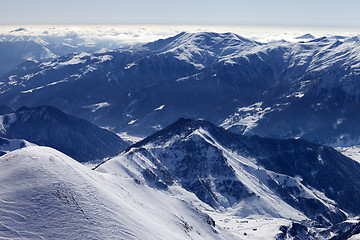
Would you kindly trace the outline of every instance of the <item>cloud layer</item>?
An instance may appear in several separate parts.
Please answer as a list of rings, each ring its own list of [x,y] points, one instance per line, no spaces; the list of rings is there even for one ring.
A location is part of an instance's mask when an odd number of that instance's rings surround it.
[[[125,46],[141,44],[172,36],[184,31],[189,32],[232,32],[247,38],[261,42],[267,42],[283,40],[290,41],[299,41],[298,37],[308,33],[316,37],[341,35],[342,36],[352,36],[357,35],[356,32],[340,30],[299,29],[279,28],[242,27],[228,26],[168,26],[164,25],[156,26],[140,26],[130,25],[128,26],[0,26],[0,41],[9,41],[28,40],[41,41],[47,38],[78,39],[89,44],[100,41],[116,43],[113,48]]]

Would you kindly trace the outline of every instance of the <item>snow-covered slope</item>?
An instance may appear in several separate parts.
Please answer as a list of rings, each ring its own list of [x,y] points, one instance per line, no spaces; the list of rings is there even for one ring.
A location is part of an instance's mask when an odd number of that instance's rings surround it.
[[[56,150],[46,147],[30,147],[12,152],[0,157],[0,180],[1,184],[0,195],[0,237],[12,239],[18,238],[27,239],[147,239],[231,239],[231,236],[218,227],[213,227],[208,216],[190,205],[187,201],[179,199],[182,194],[184,198],[195,199],[191,194],[176,187],[171,188],[177,195],[153,189],[124,176],[118,176],[98,173],[91,170]]]
[[[360,183],[360,165],[332,149],[300,140],[279,140],[237,135],[216,127],[208,122],[181,119],[174,124],[134,145],[128,151],[101,164],[94,171],[56,150],[46,147],[33,146],[10,152],[0,158],[0,224],[1,228],[0,237],[35,239],[43,238],[92,239],[239,239],[247,238],[254,239],[292,239],[297,236],[306,239],[327,239],[331,237],[356,234],[357,219],[347,219],[359,213],[358,190]]]
[[[23,139],[39,145],[50,146],[63,152],[81,162],[85,162],[93,160],[97,160],[112,156],[126,149],[130,145],[115,134],[105,129],[103,129],[85,120],[74,117],[63,112],[56,108],[48,106],[41,106],[33,108],[22,107],[13,113],[0,115],[0,136],[12,139]]]
[[[348,147],[340,147],[336,148],[337,150],[346,156],[360,163],[360,146],[358,145],[354,145],[356,146]]]
[[[169,39],[163,39],[144,45],[144,47],[154,52],[160,54],[172,54],[179,59],[190,63],[199,69],[202,69],[212,64],[214,64],[220,61],[224,61],[229,60],[240,55],[244,55],[251,51],[255,47],[262,44],[257,42],[241,37],[233,33],[222,33],[222,34],[210,32],[205,32],[200,34],[196,34],[183,32]]]

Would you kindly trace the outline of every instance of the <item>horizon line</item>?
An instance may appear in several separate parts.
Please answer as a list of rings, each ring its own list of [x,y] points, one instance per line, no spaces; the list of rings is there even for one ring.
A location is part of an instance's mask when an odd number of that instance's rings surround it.
[[[348,28],[330,27],[304,26],[290,26],[268,25],[238,25],[234,24],[230,25],[221,24],[217,25],[201,24],[149,24],[151,23],[143,24],[9,24],[0,24],[0,28],[32,27],[36,28],[37,27],[136,27],[140,28],[143,27],[158,27],[165,28],[170,27],[174,27],[197,28],[217,28],[215,29],[226,28],[240,29],[242,28],[250,30],[264,30],[271,29],[275,30],[300,31],[298,30],[305,31],[307,30],[312,31],[328,31],[355,32],[360,32],[360,28]]]

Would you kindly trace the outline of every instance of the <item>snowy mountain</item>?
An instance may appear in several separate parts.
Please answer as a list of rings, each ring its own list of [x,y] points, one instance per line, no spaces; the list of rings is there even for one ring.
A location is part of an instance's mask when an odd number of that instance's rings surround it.
[[[246,39],[232,33],[181,33],[173,37],[157,41],[129,50],[119,50],[95,54],[81,53],[71,54],[53,60],[36,63],[28,62],[18,67],[0,80],[0,101],[14,108],[47,104],[57,107],[78,117],[84,118],[101,126],[110,127],[115,131],[146,136],[170,124],[180,117],[203,118],[236,132],[279,138],[300,137],[319,143],[335,146],[346,146],[358,143],[360,130],[357,123],[358,115],[356,110],[359,103],[358,82],[360,42],[357,37],[327,37],[312,39],[302,42],[289,42],[281,41],[266,43],[261,43]]]
[[[8,42],[0,41],[0,77],[14,68],[21,63],[28,60],[37,61],[42,59],[53,58],[57,56],[44,46],[33,41],[24,41]]]
[[[0,180],[1,184],[0,195],[0,208],[1,238],[16,239],[134,239],[230,239],[235,238],[223,229],[213,225],[210,217],[179,197],[196,200],[194,195],[178,187],[172,187],[172,191],[164,192],[155,190],[126,177],[99,173],[91,170],[65,155],[51,148],[35,146],[15,151],[0,157]]]
[[[53,107],[45,106],[33,108],[23,107],[14,112],[0,116],[0,135],[10,139],[24,139],[38,145],[50,146],[72,157],[81,162],[85,162],[93,160],[102,159],[116,154],[128,147],[127,143],[110,131],[100,128],[92,124],[85,120],[74,117],[63,112]]]
[[[304,140],[282,140],[238,135],[201,120],[180,119],[173,124],[135,144],[125,152],[109,160],[97,167],[97,171],[109,173],[122,176],[129,175],[137,181],[146,183],[150,187],[166,191],[173,186],[181,186],[188,191],[193,192],[199,199],[212,207],[215,213],[227,213],[238,218],[237,222],[249,219],[262,219],[266,218],[287,219],[312,228],[320,239],[329,237],[329,230],[325,227],[331,227],[359,214],[360,172],[360,165],[355,161],[344,156],[332,148],[311,143]]]
[[[359,57],[358,53],[360,49],[358,38],[351,38],[342,40],[323,38],[299,44],[286,51],[291,54],[287,59],[288,63],[281,71],[283,80],[276,86],[267,90],[252,104],[238,108],[236,112],[223,121],[222,126],[233,131],[249,134],[254,134],[279,138],[299,137],[319,143],[334,146],[350,146],[358,143],[359,128],[355,123],[359,117],[356,109],[359,103],[359,94],[356,90],[359,76]]]
[[[120,34],[112,32],[107,29],[106,33],[99,33],[99,29],[88,29],[85,33],[83,29],[67,27],[34,27],[28,26],[15,29],[0,28],[0,76],[4,75],[20,64],[26,61],[39,61],[47,59],[51,59],[69,54],[85,52],[92,53],[99,51],[107,51],[120,48],[129,48],[131,45],[115,37]]]
[[[228,60],[237,56],[245,54],[251,51],[251,49],[262,44],[257,42],[244,38],[232,33],[223,33],[223,34],[207,32],[198,34],[194,34],[183,32],[169,39],[163,39],[144,45],[145,48],[156,54],[161,54],[172,55],[181,60],[191,63],[197,68],[202,69],[208,66],[218,63],[218,62]]]
[[[3,186],[0,190],[0,209],[1,237],[35,239],[41,238],[94,239],[241,239],[323,239],[349,237],[358,233],[358,220],[354,218],[359,212],[360,165],[331,148],[311,143],[304,140],[279,140],[254,136],[244,136],[232,133],[203,120],[180,119],[173,124],[135,144],[126,151],[97,166],[94,171],[62,153],[48,147],[32,146],[8,153],[0,158],[0,181]]]
[[[62,57],[52,61],[43,62],[38,64],[28,63],[18,67],[3,79],[1,87],[1,101],[15,108],[25,105],[31,106],[35,104],[48,104],[53,105],[70,113],[85,118],[103,126],[115,127],[117,131],[128,131],[145,135],[169,124],[181,116],[192,117],[214,117],[218,122],[234,109],[237,99],[247,99],[251,90],[258,91],[275,84],[271,81],[264,81],[265,86],[258,86],[251,84],[246,80],[237,81],[241,76],[236,74],[244,72],[243,67],[235,66],[227,60],[261,44],[245,39],[231,33],[224,34],[208,33],[194,34],[182,33],[172,38],[152,43],[131,51],[122,50],[95,54],[75,54]],[[256,68],[245,61],[241,62],[249,68],[243,74],[247,72],[258,75]],[[219,68],[219,77],[225,81],[219,81],[215,75]],[[208,81],[208,76],[215,76]],[[221,112],[214,116],[214,111]],[[251,89],[245,90],[249,86]],[[213,110],[209,111],[210,106]]]
[[[156,39],[159,37],[153,36],[148,40],[139,39],[136,41],[136,36],[131,36],[126,30],[126,27],[122,26],[120,28],[115,26],[34,26],[27,25],[22,27],[17,28],[9,26],[2,26],[0,29],[0,42],[6,42],[10,43],[19,42],[34,42],[48,49],[56,55],[61,56],[77,52],[94,52],[107,49],[108,50],[121,48],[139,44],[141,42],[147,42],[152,39]],[[132,34],[136,35],[137,33]]]

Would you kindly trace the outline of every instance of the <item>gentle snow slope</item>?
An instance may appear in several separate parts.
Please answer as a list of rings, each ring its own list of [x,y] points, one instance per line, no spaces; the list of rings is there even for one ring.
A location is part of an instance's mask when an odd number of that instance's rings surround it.
[[[167,193],[152,189],[143,184],[135,183],[133,179],[98,173],[91,170],[63,154],[51,148],[35,146],[15,151],[2,156],[0,162],[0,238],[53,239],[191,239],[231,239],[220,229],[211,227],[207,222],[208,216],[193,208],[184,201],[179,200]],[[178,189],[183,194],[193,196],[185,191]]]

